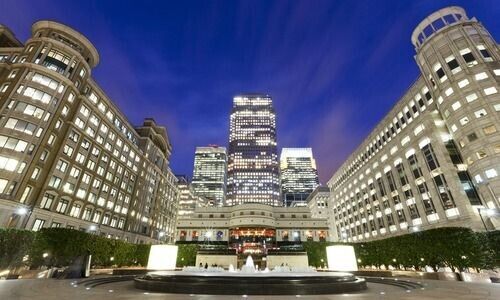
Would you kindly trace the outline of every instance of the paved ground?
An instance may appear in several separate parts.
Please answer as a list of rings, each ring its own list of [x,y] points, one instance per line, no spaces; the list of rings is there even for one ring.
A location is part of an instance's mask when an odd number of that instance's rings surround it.
[[[500,284],[488,284],[423,280],[419,281],[424,287],[420,289],[406,290],[394,286],[370,283],[367,291],[359,294],[339,295],[314,295],[308,296],[304,295],[290,296],[250,296],[238,295],[230,296],[208,295],[166,294],[149,293],[135,289],[131,281],[106,284],[87,289],[84,285],[74,284],[74,280],[41,279],[30,280],[14,280],[0,281],[0,300],[35,299],[53,300],[68,299],[74,300],[87,299],[104,299],[108,300],[121,299],[170,299],[174,300],[181,299],[201,299],[205,300],[246,299],[265,300],[263,299],[277,300],[297,298],[316,300],[339,299],[426,299],[468,299],[472,300],[479,299],[500,300]]]

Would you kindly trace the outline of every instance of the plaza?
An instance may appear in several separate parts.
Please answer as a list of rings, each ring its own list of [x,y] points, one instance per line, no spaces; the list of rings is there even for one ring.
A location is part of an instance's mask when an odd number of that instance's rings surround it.
[[[187,46],[179,52],[192,54],[186,60],[169,52],[180,45],[164,45],[161,53],[142,42],[154,36],[154,44],[168,31],[190,32],[191,26],[126,36],[141,39],[127,48],[127,64],[107,43],[120,35],[96,33],[94,24],[87,29],[50,19],[34,20],[29,35],[0,23],[0,299],[291,299],[500,299],[500,50],[495,39],[496,28],[480,21],[482,14],[491,18],[487,10],[469,12],[458,6],[432,6],[430,11],[421,6],[411,20],[387,36],[398,40],[404,30],[412,44],[411,56],[391,55],[390,60],[398,62],[413,56],[413,82],[397,97],[391,97],[389,110],[376,114],[361,108],[370,106],[370,101],[351,102],[329,90],[307,100],[302,91],[289,91],[298,84],[288,84],[286,102],[267,84],[257,84],[266,72],[245,82],[241,67],[224,80],[220,91],[188,82],[198,76],[209,83],[220,71],[195,59],[207,53],[240,53],[228,46],[239,39],[220,41],[225,47],[193,53],[186,49],[204,38],[172,39]],[[212,58],[228,68],[255,54],[273,50],[264,42],[265,48],[249,50],[250,56],[222,60],[216,55]],[[336,103],[334,113],[316,122],[329,102]],[[109,63],[120,66],[104,76],[96,66]],[[313,77],[305,86],[318,88],[323,79]],[[360,118],[374,118],[357,133]],[[374,68],[366,74],[390,73],[390,69]],[[370,86],[351,86],[350,92],[361,93]],[[245,25],[280,28],[246,20]],[[180,72],[166,79],[169,66]],[[358,104],[358,116],[348,116],[350,110]],[[281,69],[264,63],[259,70]],[[290,19],[282,6],[278,18]],[[329,85],[340,79],[328,73]],[[126,73],[135,83],[120,81]],[[317,74],[305,69],[294,74]],[[264,92],[245,92],[246,86]],[[213,94],[197,95],[204,88]],[[250,15],[249,10],[239,8],[242,15]],[[209,76],[197,66],[212,70]],[[170,23],[175,17],[157,19]],[[306,65],[326,66],[323,61]],[[140,62],[132,71],[123,69]],[[325,97],[329,93],[344,101]],[[224,30],[236,23],[232,18]],[[246,36],[240,47],[248,47]],[[315,18],[303,17],[298,23]],[[313,37],[314,33],[295,35]],[[207,44],[220,45],[212,39]],[[373,57],[367,64],[377,64]]]

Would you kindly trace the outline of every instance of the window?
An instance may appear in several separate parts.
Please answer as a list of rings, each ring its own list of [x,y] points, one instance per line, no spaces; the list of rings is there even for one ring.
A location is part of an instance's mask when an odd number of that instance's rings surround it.
[[[101,216],[102,213],[99,211],[95,211],[92,219],[92,222],[97,223],[99,223]]]
[[[43,65],[49,69],[57,72],[63,74],[68,66],[70,61],[70,57],[64,54],[63,53],[53,49],[51,49],[42,63],[42,65]],[[37,58],[36,62],[37,64],[41,56],[45,51],[45,47]],[[73,64],[72,67],[74,67]]]
[[[39,219],[35,219],[34,223],[33,224],[32,231],[38,231],[43,228],[44,224],[45,224],[45,220]]]
[[[57,89],[59,82],[52,79],[51,78],[41,74],[37,73],[35,73],[32,78],[31,80],[34,82],[38,83],[49,88],[53,90]]]
[[[418,164],[418,162],[417,158],[415,154],[413,154],[408,157],[408,161],[413,174],[415,179],[417,179],[424,175],[423,174]]]
[[[469,80],[467,79],[465,79],[458,82],[459,89],[460,88],[462,88],[468,85],[469,84]]]
[[[477,64],[477,62],[470,49],[468,48],[466,48],[459,51],[462,57],[466,63],[468,67],[469,67],[473,66]]]
[[[452,107],[454,111],[458,110],[461,106],[460,102],[458,101],[456,101],[456,102],[452,104]]]
[[[487,115],[487,113],[485,109],[481,109],[479,110],[474,112],[476,118],[480,118]]]
[[[0,88],[0,93],[4,93],[8,88],[10,84],[8,83],[3,84]]]
[[[80,173],[80,169],[78,169],[74,167],[72,167],[70,171],[70,176],[74,178],[78,178]]]
[[[28,198],[31,192],[32,188],[33,187],[27,186],[24,191],[20,199],[20,200],[21,203],[25,203],[27,198]],[[0,194],[2,191],[0,186],[0,188]]]
[[[0,194],[4,193],[6,187],[8,183],[8,180],[4,179],[0,179]]]
[[[51,179],[50,179],[48,184],[49,186],[54,188],[57,189],[59,188],[61,182],[61,178],[60,178],[56,176],[52,176]]]
[[[24,91],[23,95],[30,98],[35,101],[39,101],[45,104],[48,104],[50,101],[52,97],[51,95],[34,88],[28,86]],[[18,91],[19,93],[19,88]]]
[[[483,80],[489,77],[488,76],[485,72],[484,72],[482,72],[475,75],[475,80],[478,81]]]
[[[498,176],[498,174],[496,170],[494,169],[489,169],[485,171],[486,177],[489,178],[493,178]]]
[[[448,209],[455,208],[456,207],[455,203],[443,174],[434,177],[433,180],[439,196],[443,207],[446,211]]]
[[[47,193],[45,193],[40,203],[40,208],[50,210],[52,204],[55,198],[55,196]]]
[[[86,207],[83,214],[82,219],[87,220],[85,221],[90,221],[92,214],[92,208],[88,207]]]
[[[477,137],[476,133],[472,132],[474,133],[472,133],[468,135],[467,136],[467,140],[468,138],[469,142],[473,142],[473,141],[477,140],[478,137]]]
[[[494,87],[488,87],[490,88],[485,88],[484,91],[485,95],[489,95],[497,93],[497,89]]]
[[[63,214],[65,213],[68,206],[69,201],[67,200],[60,200],[57,205],[56,208],[56,212]]]
[[[493,61],[493,59],[484,45],[478,45],[477,48],[481,54],[484,60],[485,61],[489,62]]]
[[[80,216],[80,211],[82,208],[83,207],[79,204],[73,204],[69,213],[69,215],[75,218],[78,218],[79,214]]]
[[[454,56],[450,56],[445,59],[445,60],[449,68],[453,75],[461,71],[461,69],[457,61]]]
[[[10,129],[11,129],[22,132],[29,135],[33,135],[34,132],[36,128],[36,125],[22,120],[20,120],[13,118],[9,118],[5,124],[5,128]]]
[[[426,160],[428,168],[431,171],[439,167],[439,163],[436,157],[435,153],[431,144],[429,143],[422,148],[422,151]]]
[[[62,160],[59,160],[56,165],[56,169],[64,173],[66,171],[68,164],[68,163]]]
[[[37,167],[35,167],[32,174],[31,179],[35,180],[37,179],[41,169]]]
[[[463,118],[459,120],[461,121],[459,121],[462,126],[467,125],[465,124],[469,123],[469,118],[467,117],[463,117]]]
[[[484,150],[480,150],[476,152],[476,155],[478,159],[481,159],[487,156],[486,152]]]
[[[487,135],[495,133],[497,131],[495,126],[494,125],[490,125],[490,126],[483,128],[484,133]]]
[[[60,228],[62,224],[57,222],[52,222],[51,227],[52,228]]]
[[[9,79],[13,78],[17,75],[18,71],[19,70],[13,70],[9,73],[8,77]]]
[[[436,63],[433,68],[436,74],[440,81],[440,82],[444,82],[447,78],[443,69],[442,68],[440,63]]]
[[[19,164],[19,161],[15,159],[6,157],[4,156],[0,156],[0,170],[4,170],[12,172],[16,170]]]
[[[422,201],[424,205],[424,208],[426,215],[434,214],[436,211],[433,203],[426,183],[424,182],[423,182],[417,186],[422,198]]]
[[[3,148],[15,151],[16,152],[24,153],[27,147],[28,143],[24,141],[14,138],[2,135],[0,135],[0,148]]]
[[[478,97],[476,93],[473,93],[467,96],[466,97],[467,102],[470,102],[468,103],[475,101]]]
[[[445,95],[448,96],[452,95],[454,91],[453,90],[451,87],[445,90]]]

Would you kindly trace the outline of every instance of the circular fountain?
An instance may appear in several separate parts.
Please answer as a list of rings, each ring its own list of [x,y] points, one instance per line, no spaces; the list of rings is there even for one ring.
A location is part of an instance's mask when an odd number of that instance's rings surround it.
[[[367,288],[365,280],[356,277],[350,273],[336,272],[317,272],[312,268],[279,266],[271,270],[258,271],[254,265],[252,257],[248,256],[245,263],[240,270],[231,270],[227,271],[220,267],[187,267],[180,271],[158,271],[150,272],[143,276],[135,279],[135,288],[156,292],[175,293],[209,294],[256,295],[293,295],[345,293],[361,291]]]

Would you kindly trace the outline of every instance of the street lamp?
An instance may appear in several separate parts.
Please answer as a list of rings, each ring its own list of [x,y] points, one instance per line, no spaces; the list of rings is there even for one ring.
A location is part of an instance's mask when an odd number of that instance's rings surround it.
[[[23,220],[21,227],[21,229],[26,229],[26,227],[33,211],[34,210],[30,207],[21,206],[15,210],[15,214],[20,215],[18,216],[24,217]]]

